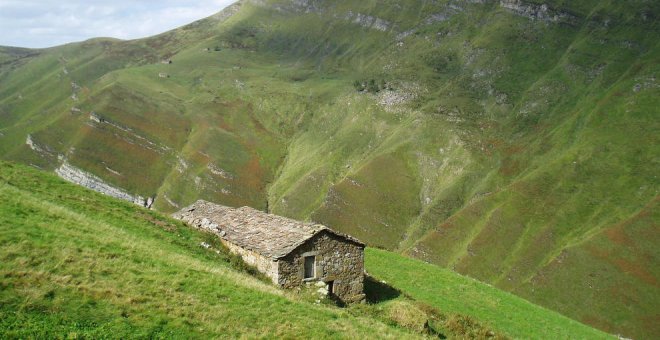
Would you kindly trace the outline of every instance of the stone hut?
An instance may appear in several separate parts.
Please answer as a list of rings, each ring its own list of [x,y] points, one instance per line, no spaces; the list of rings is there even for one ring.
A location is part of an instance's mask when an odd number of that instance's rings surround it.
[[[275,284],[285,288],[293,288],[308,284],[318,285],[330,294],[345,302],[358,302],[364,299],[363,285],[364,281],[364,244],[354,238],[337,232],[323,225],[302,222],[263,212],[248,207],[232,208],[200,200],[172,215],[196,228],[210,231],[218,235],[223,243],[231,251],[241,256],[245,262],[255,267],[270,278]]]

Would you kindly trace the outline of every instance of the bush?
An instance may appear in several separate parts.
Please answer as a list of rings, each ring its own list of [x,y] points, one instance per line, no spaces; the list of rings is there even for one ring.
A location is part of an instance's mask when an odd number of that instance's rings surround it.
[[[367,81],[365,80],[355,80],[353,83],[354,88],[359,92],[366,91],[370,93],[377,93],[383,90],[392,90],[391,85],[384,79],[377,80],[375,79],[371,79]]]
[[[506,337],[496,333],[480,324],[470,317],[458,314],[454,314],[447,318],[444,324],[445,328],[455,336],[457,337],[473,339],[506,339]]]
[[[396,324],[419,333],[427,333],[429,329],[428,315],[413,303],[408,301],[393,301],[388,305],[387,310],[388,318],[395,322]]]
[[[374,79],[370,79],[367,85],[367,92],[372,93],[376,93],[380,91],[380,89],[375,80]]]

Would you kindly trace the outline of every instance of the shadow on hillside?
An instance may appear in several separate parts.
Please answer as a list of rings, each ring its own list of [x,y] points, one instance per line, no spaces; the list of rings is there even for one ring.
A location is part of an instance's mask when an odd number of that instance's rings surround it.
[[[366,297],[366,303],[378,303],[394,299],[401,295],[400,291],[384,282],[380,281],[375,278],[365,274],[364,283],[364,290]]]

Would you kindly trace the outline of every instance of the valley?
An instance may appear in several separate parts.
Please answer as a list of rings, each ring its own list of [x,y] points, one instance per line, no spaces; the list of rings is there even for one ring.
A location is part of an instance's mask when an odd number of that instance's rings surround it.
[[[374,248],[381,248],[437,265],[495,286],[608,333],[642,339],[660,336],[657,307],[660,270],[658,263],[659,127],[660,69],[660,5],[653,1],[417,1],[389,1],[243,0],[213,16],[153,37],[128,41],[102,38],[45,49],[0,48],[0,158],[50,172],[66,173],[145,206],[150,198],[153,209],[168,214],[201,198],[231,206],[247,206],[301,220],[313,220],[358,238]]]

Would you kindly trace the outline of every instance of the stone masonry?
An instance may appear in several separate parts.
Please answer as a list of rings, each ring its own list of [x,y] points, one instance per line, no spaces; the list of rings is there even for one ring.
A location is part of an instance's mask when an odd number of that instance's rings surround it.
[[[247,207],[231,208],[200,200],[172,215],[194,227],[212,232],[219,236],[222,242],[232,252],[242,257],[245,262],[253,266],[266,275],[276,284],[284,288],[293,288],[309,284],[322,287],[322,291],[327,292],[345,302],[358,302],[364,299],[363,287],[364,283],[364,244],[350,236],[339,233],[319,224],[301,222],[275,215],[269,214]]]
[[[337,235],[327,232],[321,232],[283,258],[278,261],[278,284],[286,288],[292,288],[298,286],[303,282],[311,281],[332,282],[332,293],[347,302],[359,301],[364,298],[363,288],[364,284],[364,247],[344,240]],[[310,280],[304,280],[303,263],[305,256],[315,256],[315,278]]]

